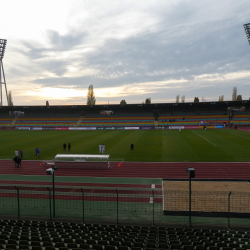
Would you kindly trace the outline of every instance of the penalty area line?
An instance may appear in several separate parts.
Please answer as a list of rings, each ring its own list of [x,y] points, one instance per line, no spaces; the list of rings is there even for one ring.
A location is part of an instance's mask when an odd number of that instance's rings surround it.
[[[193,133],[205,140],[211,144],[216,147],[216,145],[208,140],[202,136],[198,134],[193,131],[191,132]]]

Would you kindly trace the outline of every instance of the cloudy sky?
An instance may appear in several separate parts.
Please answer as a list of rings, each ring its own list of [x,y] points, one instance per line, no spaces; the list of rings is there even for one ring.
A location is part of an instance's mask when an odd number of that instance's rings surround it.
[[[135,103],[141,103],[150,96],[152,103],[175,102],[176,95],[185,96],[185,102],[193,101],[196,96],[207,101],[217,101],[220,95],[224,95],[224,100],[231,100],[233,86],[237,87],[238,94],[245,100],[250,98],[250,48],[242,25],[250,22],[250,0],[211,0],[207,1],[195,0],[145,0],[141,1],[127,0],[87,0],[83,1],[67,0],[0,0],[1,11],[0,20],[0,39],[7,39],[7,45],[3,61],[8,91],[12,92],[14,105],[44,105],[47,99],[51,105],[81,105],[86,104],[87,89],[91,83],[94,87],[97,104],[117,104],[124,99],[130,104]],[[6,99],[3,94],[3,104],[6,105]]]

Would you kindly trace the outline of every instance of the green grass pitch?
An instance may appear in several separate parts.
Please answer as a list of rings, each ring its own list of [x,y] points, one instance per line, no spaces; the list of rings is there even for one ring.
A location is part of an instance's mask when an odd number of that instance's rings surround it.
[[[40,160],[52,160],[57,153],[65,153],[63,150],[63,143],[71,143],[72,147],[70,154],[99,154],[99,144],[106,144],[106,154],[110,154],[110,161],[122,161],[165,162],[246,162],[250,161],[250,133],[242,131],[230,129],[211,129],[205,130],[199,129],[197,130],[166,130],[109,130],[104,131],[100,130],[96,131],[48,131],[50,130],[38,131],[12,130],[0,130],[0,159],[14,159],[14,150],[22,148],[24,152],[24,160],[35,160],[35,148],[39,146],[41,154]],[[131,153],[129,148],[132,142],[135,146],[135,152]]]

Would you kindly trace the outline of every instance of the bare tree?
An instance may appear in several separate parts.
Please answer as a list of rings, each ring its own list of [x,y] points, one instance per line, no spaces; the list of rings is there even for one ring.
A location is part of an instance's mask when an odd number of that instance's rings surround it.
[[[236,101],[237,100],[238,101],[242,101],[242,95],[237,95]]]
[[[145,104],[151,104],[151,98],[148,98],[145,100]]]
[[[233,87],[232,101],[238,100],[237,99],[237,87]]]
[[[121,100],[120,103],[121,106],[125,106],[127,104],[125,100]]]
[[[185,96],[184,94],[181,98],[181,102],[184,103],[185,101]]]
[[[222,102],[224,101],[224,95],[220,95],[222,96],[219,96],[219,100],[217,101]]]
[[[177,95],[176,98],[176,103],[179,103],[180,97],[180,95]]]
[[[93,85],[90,85],[88,89],[87,98],[87,105],[95,105],[96,101],[94,92],[93,87]]]
[[[204,97],[202,97],[201,102],[206,102],[206,98]]]
[[[195,103],[198,103],[199,102],[199,98],[197,97],[195,97],[194,100]]]
[[[12,94],[10,90],[8,93],[8,106],[13,106]]]

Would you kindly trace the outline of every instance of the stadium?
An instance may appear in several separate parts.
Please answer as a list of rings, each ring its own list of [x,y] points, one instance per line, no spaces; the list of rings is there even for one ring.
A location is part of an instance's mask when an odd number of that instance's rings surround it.
[[[229,2],[226,6],[223,2],[177,1],[57,1],[28,1],[2,2],[1,35],[7,39],[0,39],[0,249],[7,250],[219,250],[250,250],[250,98],[237,93],[237,86],[244,95],[248,95],[250,74],[249,69],[249,59],[245,37],[238,27],[249,18],[249,4],[246,0]],[[3,61],[8,38],[11,47],[5,60],[8,71],[4,72]],[[250,22],[243,26],[250,45]],[[97,89],[98,103],[96,103],[93,85]],[[6,78],[13,90],[8,92]],[[232,98],[228,90],[232,86],[233,90]],[[82,102],[87,92],[87,102]]]
[[[178,249],[198,249],[226,247],[231,249],[248,246],[249,213],[250,201],[249,182],[250,178],[249,163],[249,120],[250,116],[249,101],[233,102],[127,105],[61,106],[2,106],[0,110],[1,142],[1,213],[1,243],[12,250],[17,244],[20,249],[58,249]],[[13,151],[23,149],[23,158],[19,168],[14,168]],[[99,144],[106,144],[105,154],[99,152]],[[80,160],[87,155],[95,155],[94,159]],[[71,143],[70,151],[64,149],[63,144]],[[35,150],[39,146],[41,156],[37,156]],[[190,167],[194,170],[194,175],[188,176]],[[134,146],[134,153],[129,149],[132,142]],[[56,155],[61,157],[58,161]]]

